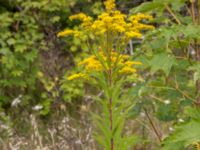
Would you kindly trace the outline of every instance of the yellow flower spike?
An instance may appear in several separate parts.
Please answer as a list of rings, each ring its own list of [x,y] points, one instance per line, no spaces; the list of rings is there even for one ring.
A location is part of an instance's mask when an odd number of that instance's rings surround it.
[[[86,65],[91,62],[92,62],[96,59],[94,55],[91,55],[91,56],[78,63],[79,67],[81,65]]]
[[[140,23],[140,21],[144,19],[149,20],[151,20],[153,17],[149,15],[142,14],[132,15],[129,17],[125,14],[124,14],[117,10],[115,10],[116,6],[115,4],[115,0],[107,0],[103,3],[105,4],[106,11],[99,15],[96,20],[93,21],[93,18],[83,13],[76,14],[71,16],[70,17],[71,20],[78,19],[82,22],[79,26],[79,29],[83,34],[96,36],[103,35],[106,33],[111,33],[114,35],[121,35],[121,42],[125,44],[126,43],[132,38],[141,38],[142,36],[141,32],[144,30],[151,30],[155,28],[153,26]],[[77,37],[81,33],[75,30],[66,30],[57,34],[59,35],[57,36],[65,36],[72,35]]]
[[[75,32],[74,33],[74,37],[79,37],[81,33],[82,32],[77,31]]]
[[[130,66],[129,67],[133,66],[134,62],[133,64],[133,61],[127,61],[123,64],[126,66]]]
[[[110,12],[116,8],[115,0],[106,0],[104,3],[105,7],[107,12]]]
[[[129,17],[125,14],[121,13],[120,11],[116,10],[115,0],[106,0],[104,3],[105,7],[105,11],[98,16],[96,20],[93,20],[93,18],[83,13],[81,13],[70,16],[70,20],[78,19],[82,22],[78,27],[79,31],[75,30],[71,30],[69,29],[62,32],[58,33],[58,36],[66,36],[71,35],[76,37],[82,35],[89,35],[88,38],[94,39],[90,37],[94,37],[98,39],[104,37],[108,34],[113,36],[109,38],[111,38],[113,42],[117,38],[122,41],[118,41],[123,45],[126,45],[130,39],[134,38],[138,38],[138,39],[142,38],[142,31],[147,30],[151,30],[155,28],[151,25],[142,24],[142,20],[151,20],[153,17],[149,15],[142,14],[132,15]],[[123,73],[126,75],[136,73],[136,68],[135,70],[134,65],[141,65],[141,62],[130,61],[130,56],[121,54],[116,52],[115,53],[113,49],[110,56],[110,50],[101,50],[97,56],[93,55],[85,59],[77,65],[80,65],[85,69],[85,73],[74,74],[67,79],[71,80],[79,78],[89,78],[92,72],[107,71],[107,69],[111,69],[115,67],[120,69],[119,73]]]
[[[88,17],[88,16],[83,13],[79,13],[79,14],[72,15],[68,18],[71,20],[80,19],[78,20],[83,20]]]
[[[82,21],[82,22],[81,26],[85,29],[89,29],[92,24],[92,18],[91,17],[86,15],[87,14],[82,13],[78,13],[80,14],[73,15],[69,17],[71,21],[72,20],[78,19]]]
[[[137,32],[129,31],[130,32],[126,32],[125,35],[127,39],[138,38],[142,38],[142,34]]]
[[[85,59],[77,64],[80,65],[78,66],[83,65],[85,67],[86,71],[90,72],[93,71],[101,71],[103,67],[102,66],[101,64],[93,54],[91,57],[90,55],[90,57]]]
[[[83,73],[76,73],[78,74],[74,74],[68,77],[67,76],[67,80],[72,81],[70,80],[80,79],[84,79],[88,80],[89,79],[88,75],[87,75]]]
[[[117,25],[114,24],[113,26],[115,30],[116,30],[121,33],[125,32],[125,28],[123,26]]]
[[[138,30],[151,30],[155,29],[155,27],[150,25],[140,24],[138,24],[134,27]]]
[[[131,16],[129,18],[130,21],[137,20],[139,21],[144,19],[148,20],[152,20],[154,18],[150,15],[148,15],[139,13],[139,14]]]
[[[130,56],[125,54],[119,56],[122,57],[123,60],[126,60],[130,58]]]
[[[131,74],[136,73],[136,69],[135,69],[131,67],[126,66],[124,67],[120,70],[119,71],[120,74]]]
[[[59,37],[72,35],[77,36],[79,35],[79,32],[75,30],[67,29],[63,31],[58,33],[57,36]]]

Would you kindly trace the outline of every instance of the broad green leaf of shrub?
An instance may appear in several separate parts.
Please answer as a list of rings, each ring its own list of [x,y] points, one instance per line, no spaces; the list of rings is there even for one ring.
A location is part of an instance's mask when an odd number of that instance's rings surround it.
[[[184,146],[184,148],[189,147],[187,146],[194,144],[192,143],[199,142],[200,140],[200,110],[196,108],[189,108],[188,110],[187,108],[187,113],[191,118],[189,121],[183,124],[178,125],[175,129],[175,130],[164,142],[163,150],[182,150]]]
[[[154,55],[151,61],[150,60],[151,72],[153,74],[158,71],[161,70],[167,75],[165,76],[168,76],[172,67],[172,66],[176,64],[176,58],[175,60],[174,56],[169,55],[165,53],[162,53]]]
[[[200,37],[200,27],[196,25],[190,24],[186,26],[184,26],[182,31],[186,38],[192,39],[196,38],[195,39],[197,38],[198,40]]]
[[[162,2],[145,2],[147,3],[143,3],[139,6],[133,9],[132,10],[133,13],[138,13],[139,12],[143,13],[146,12],[150,12],[154,10],[154,11],[157,10],[162,11],[164,8],[164,6]]]
[[[186,0],[154,0],[155,2],[159,2],[164,4],[168,4],[169,5],[170,4],[171,5],[173,10],[177,11],[185,4]]]
[[[171,0],[154,0],[153,2],[149,2],[143,3],[139,6],[133,9],[132,10],[133,14],[134,13],[142,12],[140,13],[149,12],[155,12],[156,10],[156,13],[163,12],[166,7],[166,5],[171,5],[173,10],[178,11],[184,4],[186,0],[175,0],[177,1]]]

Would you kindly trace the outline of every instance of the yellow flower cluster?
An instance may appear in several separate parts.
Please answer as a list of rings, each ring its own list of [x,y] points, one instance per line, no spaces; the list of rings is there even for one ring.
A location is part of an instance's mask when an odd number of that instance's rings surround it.
[[[85,70],[85,73],[83,73],[73,74],[72,76],[68,77],[68,80],[71,80],[79,78],[85,79],[89,79],[90,74],[93,72],[105,72],[109,70],[109,69],[118,68],[119,71],[117,73],[120,75],[131,75],[135,73],[136,73],[136,69],[133,67],[136,65],[141,65],[141,62],[134,61],[130,61],[128,55],[120,54],[116,52],[112,52],[111,55],[110,60],[107,59],[110,58],[106,56],[103,52],[99,52],[98,56],[92,55],[81,62],[80,61],[79,66],[83,66]],[[109,63],[111,61],[110,65],[109,67]],[[103,61],[100,61],[101,60]]]
[[[89,27],[92,25],[92,21],[93,19],[89,16],[87,16],[87,15],[83,13],[80,13],[75,15],[70,16],[70,20],[74,20],[77,19],[81,21],[82,21],[82,22],[81,26],[85,29],[91,28]]]
[[[119,73],[122,74],[129,74],[136,73],[136,69],[132,67],[135,65],[141,65],[141,62],[131,61],[125,61],[123,66],[121,70],[119,70]]]
[[[122,68],[119,72],[121,74],[129,74],[137,72],[136,71],[136,69],[135,68],[131,68],[131,67],[126,66]]]
[[[76,73],[78,74],[74,74],[68,77],[67,80],[71,80],[80,79],[84,79],[88,80],[89,78],[87,74],[81,73]]]
[[[107,12],[105,12],[98,16],[98,19],[93,22],[91,30],[93,30],[95,34],[99,35],[108,32],[116,34],[117,33],[122,33],[126,32],[126,27],[127,23],[125,21],[125,17],[127,17],[123,14],[122,14],[118,11],[113,11],[112,14]]]
[[[132,38],[141,38],[142,36],[141,32],[144,30],[149,30],[154,28],[153,26],[144,24],[140,21],[144,20],[151,20],[153,16],[142,14],[132,15],[128,17],[126,14],[124,14],[117,10],[115,10],[115,0],[108,0],[104,2],[106,10],[101,14],[100,14],[96,20],[93,20],[90,16],[86,16],[88,15],[82,13],[74,15],[70,17],[71,20],[75,19],[79,19],[82,22],[80,26],[80,32],[84,32],[84,33],[89,31],[88,35],[91,34],[98,35],[103,35],[106,33],[112,34],[114,38],[114,36],[122,37],[123,42],[128,41]],[[74,35],[76,34],[68,34],[72,32],[69,28],[69,32],[65,31],[57,34],[60,36],[63,36]]]
[[[88,58],[87,58],[80,62],[79,63],[78,65],[81,66],[81,65],[85,66],[86,71],[101,71],[103,69],[101,64],[93,54],[92,56],[91,56]]]
[[[75,30],[65,29],[67,30],[65,30],[61,32],[59,32],[57,36],[59,37],[63,36],[67,36],[72,35],[76,37],[79,36],[80,32]]]
[[[152,16],[143,14],[140,13],[140,14],[130,16],[129,19],[129,20],[133,21],[131,20],[135,20],[139,21],[144,19],[148,20],[152,20],[154,18]]]
[[[143,14],[140,14],[128,16],[122,13],[116,9],[115,0],[106,0],[104,3],[105,7],[105,11],[102,13],[95,19],[83,13],[76,14],[70,17],[70,20],[79,19],[81,22],[80,26],[78,26],[78,30],[74,30],[68,29],[62,32],[58,33],[58,36],[67,36],[71,35],[75,36],[82,35],[86,35],[93,40],[100,42],[99,45],[103,50],[95,51],[93,55],[79,63],[79,66],[81,66],[86,70],[82,73],[74,74],[67,79],[72,80],[80,78],[86,79],[90,79],[92,72],[103,72],[108,73],[111,69],[111,73],[113,71],[119,75],[119,77],[124,76],[131,75],[136,73],[135,65],[139,65],[142,63],[138,62],[130,61],[127,55],[120,54],[120,50],[117,52],[112,50],[115,44],[120,48],[125,45],[132,38],[142,38],[142,31],[147,30],[153,29],[153,26],[142,23],[144,21],[152,20],[152,16]],[[116,41],[120,44],[118,45],[114,42]]]

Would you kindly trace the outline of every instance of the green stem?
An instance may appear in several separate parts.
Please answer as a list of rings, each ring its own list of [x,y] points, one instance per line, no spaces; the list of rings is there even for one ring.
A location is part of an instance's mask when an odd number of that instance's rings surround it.
[[[110,98],[109,101],[109,108],[110,122],[110,129],[111,133],[112,133],[113,128],[113,124],[112,111],[112,98]],[[113,137],[110,138],[111,150],[114,150],[114,142]],[[112,134],[111,134],[111,135],[112,135]]]
[[[110,139],[110,143],[111,147],[110,146],[111,149],[109,150],[114,150],[114,146],[113,133],[113,123],[112,108],[112,96],[110,96],[109,101],[109,114],[110,128],[111,135]],[[109,69],[108,74],[108,83],[110,88],[112,88],[112,71],[113,70]]]

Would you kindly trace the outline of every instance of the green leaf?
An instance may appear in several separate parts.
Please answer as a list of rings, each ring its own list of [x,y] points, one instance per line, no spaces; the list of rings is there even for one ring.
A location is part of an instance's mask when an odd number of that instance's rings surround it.
[[[125,150],[130,148],[140,142],[140,140],[137,136],[133,135],[131,136],[125,137],[124,136],[122,140],[123,140],[122,144],[123,142],[123,147],[122,145],[121,149],[125,149]]]
[[[176,130],[164,143],[166,145],[166,149],[164,145],[164,150],[169,150],[168,148],[170,147],[172,148],[171,150],[183,150],[181,149],[173,149],[174,144],[175,146],[178,142],[180,145],[180,142],[182,146],[186,147],[194,143],[195,142],[199,142],[200,140],[200,120],[196,121],[193,120],[189,122],[188,123],[177,127]]]
[[[185,110],[187,115],[194,119],[200,120],[200,109],[196,108],[195,108],[187,107],[189,108],[185,108],[187,109]]]
[[[21,70],[14,70],[10,73],[15,77],[20,77],[23,73],[23,71]]]
[[[196,116],[200,116],[199,115],[200,110],[195,108],[189,108],[187,112],[189,113],[191,117],[195,117],[196,118],[191,118],[187,123],[181,124],[176,127],[174,132],[167,138],[164,141],[164,147],[163,145],[164,150],[182,150],[184,146],[184,148],[185,148],[190,145],[196,142],[199,142],[200,140],[200,118]]]
[[[36,59],[38,55],[36,54],[38,54],[37,50],[33,49],[32,51],[25,54],[25,59],[28,61],[32,62]]]
[[[13,38],[9,38],[7,41],[8,44],[11,45],[15,44],[16,40]]]
[[[158,71],[161,70],[167,75],[165,76],[168,76],[171,70],[172,66],[176,64],[176,58],[175,60],[174,56],[169,55],[165,53],[161,53],[156,55],[155,55],[150,62],[151,70],[151,74],[153,74]]]
[[[177,117],[178,109],[177,111],[176,105],[170,104],[163,104],[160,106],[159,107],[156,113],[158,119],[162,121],[171,121],[176,119]]]
[[[59,22],[60,18],[60,16],[55,16],[51,18],[52,23],[54,23]]]
[[[164,5],[172,5],[172,9],[176,11],[180,10],[181,7],[185,4],[185,0],[179,0],[173,1],[175,0],[154,0],[153,2],[149,2],[143,3],[139,6],[131,10],[131,12],[135,13],[142,12],[140,13],[149,12],[154,12],[159,13],[164,11],[162,10],[164,10],[166,6]]]
[[[160,2],[170,5],[172,5],[172,9],[177,11],[185,4],[186,0],[175,0],[177,1],[171,0],[153,0],[156,2]]]
[[[15,51],[17,52],[21,52],[21,53],[25,51],[27,49],[27,45],[22,44],[19,44],[15,45]]]
[[[157,10],[163,10],[164,9],[164,5],[162,1],[158,2],[149,2],[143,3],[139,6],[134,9],[133,8],[131,12],[133,13],[136,13],[141,12],[139,13],[149,12]]]
[[[200,27],[196,25],[190,24],[186,26],[185,25],[182,31],[184,33],[185,37],[191,39],[198,38],[199,40],[200,36]]]

